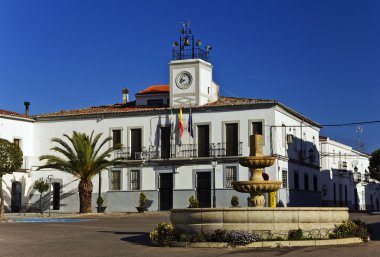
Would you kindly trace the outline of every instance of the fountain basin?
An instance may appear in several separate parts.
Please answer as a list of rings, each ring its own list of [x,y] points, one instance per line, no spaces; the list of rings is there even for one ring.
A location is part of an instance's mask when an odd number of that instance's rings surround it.
[[[274,192],[280,189],[283,182],[279,181],[255,181],[249,180],[251,181],[236,181],[232,183],[233,185],[234,190],[245,193],[258,192]]]
[[[275,157],[269,156],[247,156],[243,157],[239,157],[238,160],[239,164],[245,167],[248,167],[254,169],[262,169],[273,165],[276,159]]]
[[[189,232],[200,232],[198,231],[212,232],[218,229],[248,231],[265,237],[269,235],[276,235],[286,237],[289,231],[299,229],[306,231],[316,231],[316,233],[326,233],[326,238],[329,231],[333,229],[336,225],[340,224],[349,218],[348,212],[348,208],[330,208],[308,207],[301,207],[275,208],[258,208],[247,207],[243,208],[198,208],[176,209],[171,210],[170,218],[173,225],[178,229]]]

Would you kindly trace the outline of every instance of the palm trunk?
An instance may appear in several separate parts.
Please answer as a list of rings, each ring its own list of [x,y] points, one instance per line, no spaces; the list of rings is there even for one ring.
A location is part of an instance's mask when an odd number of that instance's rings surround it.
[[[91,204],[92,200],[92,196],[93,186],[92,181],[89,179],[81,179],[79,185],[78,185],[80,204],[80,213],[88,213],[92,212]]]
[[[42,193],[40,193],[40,211],[41,215],[43,215],[42,202]]]
[[[4,218],[3,217],[4,204],[3,189],[3,176],[0,176],[0,219]]]

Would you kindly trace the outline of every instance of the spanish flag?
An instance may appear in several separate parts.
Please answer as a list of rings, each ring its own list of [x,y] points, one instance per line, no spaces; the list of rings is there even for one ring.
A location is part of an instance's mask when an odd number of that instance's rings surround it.
[[[180,138],[182,138],[184,127],[183,127],[182,112],[182,107],[180,107],[179,112],[179,130]]]

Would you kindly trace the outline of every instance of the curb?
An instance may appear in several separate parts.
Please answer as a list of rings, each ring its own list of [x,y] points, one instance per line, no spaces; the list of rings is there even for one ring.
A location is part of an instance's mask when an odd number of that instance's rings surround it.
[[[336,245],[340,245],[362,243],[363,241],[359,238],[344,238],[342,239],[337,239],[315,240],[308,240],[286,241],[270,241],[254,242],[246,245],[240,246],[233,246],[227,243],[217,242],[198,242],[194,243],[188,242],[171,242],[170,246],[175,247],[180,247],[203,248],[224,248],[228,247],[241,248],[271,248],[294,247],[317,246]]]

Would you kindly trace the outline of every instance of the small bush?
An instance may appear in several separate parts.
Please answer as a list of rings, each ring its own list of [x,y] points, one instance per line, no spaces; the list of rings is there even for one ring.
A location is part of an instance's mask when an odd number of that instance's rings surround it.
[[[196,197],[192,195],[189,199],[189,208],[199,208],[199,201]]]
[[[141,192],[139,198],[139,207],[145,209],[147,204],[147,198],[145,194],[146,193]]]
[[[191,240],[191,236],[190,234],[182,233],[184,234],[180,234],[179,239],[180,242],[190,242]]]
[[[207,232],[201,231],[197,233],[193,236],[192,241],[195,242],[212,242],[212,235],[208,234]]]
[[[175,241],[177,239],[176,235],[177,233],[175,229],[172,224],[160,223],[156,226],[156,227],[149,235],[150,239],[158,242],[158,244],[167,246],[171,244],[170,243],[171,241]]]
[[[345,221],[340,225],[335,226],[334,230],[330,235],[329,233],[329,238],[335,239],[344,238],[355,237],[359,237],[364,241],[368,241],[368,235],[369,237],[368,229],[365,223],[359,220],[351,221],[353,220],[348,220],[346,221]]]
[[[98,196],[97,201],[96,201],[98,206],[102,207],[104,202],[104,199],[100,196]]]
[[[288,233],[288,240],[300,240],[304,239],[303,233],[302,229],[299,229],[295,230],[290,230]]]
[[[235,196],[232,196],[231,200],[231,204],[234,208],[235,207],[239,206],[239,198],[238,197],[234,195]]]

